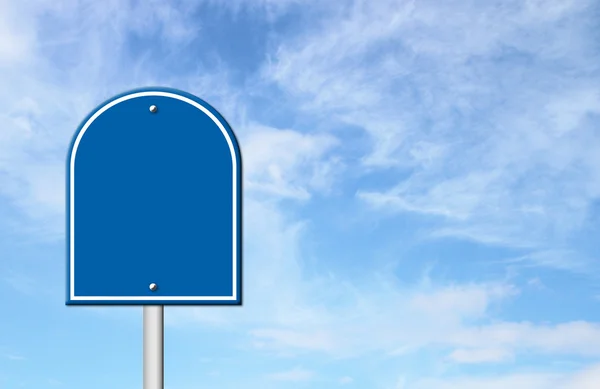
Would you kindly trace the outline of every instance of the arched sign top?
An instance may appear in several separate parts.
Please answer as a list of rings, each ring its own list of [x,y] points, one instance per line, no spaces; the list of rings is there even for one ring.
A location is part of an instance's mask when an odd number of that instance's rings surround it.
[[[67,223],[68,227],[67,284],[67,304],[241,304],[241,161],[239,147],[233,132],[221,115],[205,101],[187,93],[167,88],[148,88],[119,95],[101,105],[86,118],[74,136],[67,161]]]
[[[167,88],[151,88],[132,91],[115,97],[105,102],[92,113],[88,117],[79,128],[71,145],[70,152],[70,159],[71,169],[73,167],[78,147],[81,140],[90,126],[99,116],[112,107],[127,100],[144,97],[162,97],[174,99],[187,103],[201,111],[211,119],[219,129],[229,145],[232,161],[237,162],[239,154],[239,147],[235,135],[223,117],[211,106],[201,99],[188,93]],[[158,111],[158,107],[156,107],[156,114]]]

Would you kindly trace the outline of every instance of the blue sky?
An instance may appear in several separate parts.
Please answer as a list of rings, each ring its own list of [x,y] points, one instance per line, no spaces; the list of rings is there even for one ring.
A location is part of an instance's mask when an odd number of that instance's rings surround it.
[[[227,118],[239,138],[244,159],[245,301],[243,308],[165,308],[165,388],[249,388],[514,389],[590,389],[600,387],[600,201],[600,62],[598,4],[590,0],[464,1],[315,1],[311,0],[197,1],[0,1],[0,313],[0,388],[141,388],[141,307],[65,307],[64,177],[67,148],[77,125],[90,110],[111,96],[136,87],[155,85],[179,88],[203,97]]]

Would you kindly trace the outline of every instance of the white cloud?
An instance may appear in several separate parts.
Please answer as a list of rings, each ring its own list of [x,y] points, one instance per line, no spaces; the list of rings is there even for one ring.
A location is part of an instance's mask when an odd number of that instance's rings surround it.
[[[449,389],[477,389],[481,388],[492,389],[503,389],[507,388],[518,389],[591,389],[600,386],[600,366],[593,365],[585,369],[574,373],[519,373],[478,377],[472,376],[464,376],[462,377],[426,379],[420,380],[413,384],[405,386],[408,389],[426,389],[430,388]]]
[[[50,378],[47,380],[48,384],[49,384],[53,386],[62,386],[63,384],[63,382],[53,378]]]
[[[309,199],[313,190],[327,191],[332,184],[333,172],[337,166],[336,159],[325,159],[325,154],[338,144],[337,140],[328,134],[304,134],[291,130],[279,130],[257,125],[249,125],[249,135],[242,139],[245,185],[244,189],[250,193],[258,192],[280,198],[288,198],[304,200]]]
[[[483,326],[470,328],[455,333],[448,339],[449,343],[462,346],[475,348],[480,347],[493,348],[509,350],[531,351],[540,353],[551,354],[576,355],[594,357],[600,357],[600,340],[596,337],[600,336],[600,325],[583,321],[573,321],[552,325],[538,325],[526,322],[522,323],[509,322],[492,324]]]
[[[417,294],[410,300],[411,306],[420,311],[433,315],[445,316],[451,313],[474,317],[478,317],[484,314],[492,301],[505,298],[514,295],[518,292],[515,288],[509,285],[461,285],[459,286],[451,286],[439,289],[429,293],[423,293]]]
[[[280,352],[311,351],[341,356],[366,355],[372,352],[385,353],[392,357],[430,349],[454,347],[449,359],[458,363],[498,363],[509,362],[514,355],[521,353],[540,355],[572,355],[592,357],[600,357],[600,328],[597,324],[585,322],[570,322],[553,325],[526,323],[486,323],[490,307],[515,294],[511,287],[500,288],[495,285],[473,285],[466,288],[440,287],[433,291],[395,290],[378,289],[370,293],[348,289],[337,290],[347,296],[344,308],[313,309],[320,319],[304,321],[296,316],[293,323],[274,325],[250,332],[262,349]],[[327,296],[327,290],[320,289],[322,296]],[[486,320],[481,324],[473,324],[478,320]]]
[[[293,382],[310,380],[314,376],[314,372],[298,367],[291,370],[274,373],[268,375],[267,378],[271,380],[280,381],[289,381]]]
[[[168,46],[184,45],[197,31],[198,23],[186,15],[190,7],[182,2],[178,7],[154,1],[141,3],[137,2],[108,1],[100,3],[86,2],[39,1],[34,6],[24,3],[16,7],[11,2],[1,1],[0,15],[3,32],[0,39],[0,64],[3,74],[0,84],[0,118],[2,125],[0,132],[0,195],[12,202],[29,221],[21,224],[18,228],[53,240],[62,236],[64,228],[64,179],[67,148],[78,124],[92,108],[111,95],[136,86],[152,84],[152,72],[157,66],[144,62],[144,58],[132,62],[125,48],[127,34],[155,36],[168,41]]]
[[[582,226],[590,202],[600,196],[597,149],[600,145],[592,116],[600,114],[600,95],[594,86],[598,81],[591,69],[597,69],[598,53],[591,43],[594,32],[580,21],[591,16],[592,1],[538,2],[403,2],[391,1],[358,1],[346,12],[329,12],[314,29],[291,42],[283,43],[264,71],[264,76],[295,96],[312,113],[362,127],[372,138],[372,150],[363,159],[363,164],[370,167],[396,167],[404,170],[392,175],[398,183],[387,190],[362,187],[357,196],[382,212],[414,212],[437,218],[436,236],[451,236],[513,246],[541,246],[560,243]]]
[[[527,285],[531,288],[539,290],[547,290],[547,287],[539,277],[535,277],[533,278],[532,278],[527,281]]]
[[[534,251],[526,255],[515,258],[510,258],[502,261],[507,264],[518,264],[532,266],[542,266],[562,270],[568,270],[574,272],[583,274],[595,268],[597,258],[584,257],[575,250],[555,249],[551,250]]]
[[[144,58],[132,60],[122,47],[129,32],[186,44],[199,28],[186,17],[187,11],[163,3],[121,8],[113,19],[118,2],[91,4],[67,15],[65,1],[39,6],[61,22],[64,29],[33,37],[19,28],[25,23],[0,24],[22,40],[23,48],[0,47],[7,76],[0,79],[0,90],[17,92],[0,93],[0,191],[23,212],[56,235],[62,232],[64,174],[61,170],[68,141],[80,119],[97,103],[122,89],[156,80],[214,98],[241,138],[246,188],[250,194],[245,202],[245,292],[243,309],[168,308],[168,326],[213,325],[220,330],[243,332],[257,351],[281,355],[310,352],[338,356],[384,355],[390,359],[430,349],[456,363],[501,363],[520,353],[600,357],[600,327],[587,321],[552,324],[497,322],[491,309],[518,296],[518,287],[501,282],[454,284],[404,285],[376,273],[352,281],[324,271],[315,276],[304,267],[302,243],[308,220],[290,217],[277,201],[282,198],[306,200],[315,192],[327,192],[344,165],[334,154],[343,146],[342,137],[267,127],[251,121],[237,92],[227,85],[227,71],[211,76],[187,75],[160,77],[153,72],[160,69]],[[436,233],[510,244],[536,245],[561,228],[569,231],[580,224],[589,201],[600,193],[595,135],[586,121],[600,106],[589,79],[576,82],[564,75],[541,69],[539,84],[524,66],[497,67],[490,58],[510,46],[543,61],[562,60],[565,66],[582,63],[589,67],[579,30],[573,28],[568,38],[555,31],[541,39],[550,22],[566,20],[586,3],[515,3],[501,9],[422,2],[358,2],[348,13],[336,11],[324,30],[316,29],[296,43],[282,45],[266,73],[285,90],[298,95],[312,113],[362,127],[373,139],[372,150],[360,160],[364,167],[413,169],[409,177],[386,190],[361,189],[358,196],[375,207],[425,214],[443,221]],[[435,379],[418,383],[415,388],[523,387],[542,388],[557,382],[583,389],[584,382],[595,382],[596,369],[571,377],[539,374],[506,376],[496,379]],[[313,377],[313,372],[298,368],[269,376],[276,380],[301,380]],[[36,22],[34,10],[24,10],[21,16],[36,31],[46,31]],[[532,38],[521,40],[518,30],[530,31]],[[412,388],[403,379],[395,387]],[[559,261],[540,254],[536,260]],[[558,84],[563,94],[551,93]],[[142,16],[130,25],[133,15]],[[491,116],[481,114],[492,107]],[[51,64],[45,57],[58,58]]]
[[[289,8],[297,5],[301,6],[318,4],[313,0],[254,0],[250,1],[240,0],[231,0],[224,3],[220,2],[217,0],[209,0],[209,1],[220,6],[224,6],[232,10],[237,17],[238,12],[250,10],[257,11],[258,15],[265,16],[271,23],[284,14],[289,10]]]
[[[8,65],[21,65],[30,59],[35,46],[35,30],[28,27],[28,23],[19,23],[22,19],[21,13],[22,7],[16,8],[14,3],[7,0],[2,0],[0,3],[0,69]],[[31,21],[28,17],[24,17],[25,21]]]
[[[36,283],[32,278],[9,271],[7,274],[2,277],[2,281],[6,282],[9,285],[15,290],[20,293],[28,295],[33,295],[37,292]]]
[[[333,136],[324,134],[302,134],[291,129],[279,130],[251,122],[246,118],[245,103],[240,99],[244,89],[230,86],[226,63],[207,75],[200,69],[192,69],[186,74],[169,74],[158,63],[148,60],[148,53],[132,60],[127,51],[127,36],[133,34],[143,38],[158,39],[175,53],[185,49],[185,45],[200,32],[201,26],[191,13],[198,3],[184,1],[173,5],[154,1],[141,3],[110,1],[102,3],[81,3],[74,7],[64,2],[41,2],[37,8],[19,8],[19,13],[12,19],[23,21],[9,24],[6,36],[18,41],[23,25],[32,26],[25,31],[39,31],[28,39],[28,46],[22,45],[30,57],[24,66],[3,55],[8,60],[5,75],[0,83],[1,89],[12,93],[0,94],[0,116],[3,126],[0,136],[0,194],[11,200],[30,221],[20,226],[22,230],[55,240],[64,234],[64,178],[67,147],[80,121],[93,107],[112,95],[134,87],[149,85],[162,85],[178,87],[199,95],[218,108],[234,127],[237,134],[243,141],[244,172],[248,191],[279,198],[308,199],[313,191],[327,192],[331,186],[331,180],[341,165],[337,158],[320,159],[338,143]],[[45,13],[45,18],[56,18],[62,27],[57,29],[41,21],[40,13]]]
[[[355,380],[352,377],[348,376],[344,376],[339,379],[339,383],[343,385],[351,384]]]
[[[512,359],[513,355],[511,352],[501,349],[456,349],[449,356],[449,360],[459,363],[467,364],[484,363],[490,363],[503,362]]]
[[[185,327],[198,323],[232,331],[245,331],[250,337],[250,347],[269,354],[296,355],[311,352],[335,356],[361,356],[374,352],[391,356],[413,353],[432,347],[448,347],[471,348],[478,347],[503,348],[518,351],[522,345],[527,345],[526,335],[520,335],[518,342],[496,342],[487,326],[477,327],[470,323],[488,318],[490,308],[516,296],[518,291],[513,285],[499,283],[487,283],[460,285],[439,285],[428,283],[421,287],[403,286],[386,277],[366,275],[360,286],[332,275],[308,276],[303,266],[301,246],[304,223],[284,217],[278,208],[271,204],[248,199],[246,203],[246,236],[245,259],[252,261],[245,268],[245,296],[243,309],[217,308],[169,308],[166,318],[169,326]],[[596,329],[582,336],[586,339],[596,337]],[[545,351],[536,345],[531,348],[536,352]],[[532,324],[530,329],[533,334],[538,327]],[[512,330],[518,332],[524,329],[518,326]],[[562,353],[560,347],[552,352]],[[564,347],[571,347],[568,340]]]
[[[365,275],[360,286],[334,276],[308,277],[303,269],[301,257],[302,224],[291,224],[274,207],[249,200],[246,220],[253,220],[252,228],[248,228],[248,257],[253,259],[252,266],[247,268],[245,280],[246,296],[243,310],[220,308],[207,309],[199,308],[183,309],[169,308],[169,325],[188,326],[198,323],[232,331],[240,327],[251,337],[249,346],[263,353],[290,356],[312,353],[339,357],[366,356],[375,353],[392,358],[418,354],[422,351],[433,350],[442,357],[451,349],[448,361],[455,363],[509,363],[516,354],[600,357],[600,328],[598,324],[580,321],[551,324],[500,322],[492,315],[494,307],[508,303],[520,293],[513,285],[498,282],[442,285],[429,281],[421,286],[402,285],[386,277]]]
[[[24,357],[19,355],[15,355],[9,354],[5,356],[7,357],[6,358],[13,361],[21,361],[27,359]]]

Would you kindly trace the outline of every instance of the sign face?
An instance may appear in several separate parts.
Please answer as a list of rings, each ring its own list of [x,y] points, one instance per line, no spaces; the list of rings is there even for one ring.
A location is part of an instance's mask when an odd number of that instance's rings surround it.
[[[74,136],[67,163],[67,304],[147,304],[158,305],[181,304],[241,304],[241,156],[234,133],[218,112],[199,98],[177,90],[154,88],[133,91],[107,101],[86,118]]]

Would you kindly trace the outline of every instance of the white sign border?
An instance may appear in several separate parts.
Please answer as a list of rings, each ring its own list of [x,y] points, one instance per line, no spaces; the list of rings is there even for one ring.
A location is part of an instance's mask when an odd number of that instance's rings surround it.
[[[222,123],[208,109],[192,99],[171,92],[155,91],[144,91],[126,95],[109,102],[103,106],[88,119],[77,135],[71,151],[69,170],[69,181],[70,185],[69,198],[69,241],[70,255],[69,262],[70,266],[69,273],[70,290],[69,297],[71,301],[107,301],[138,301],[142,302],[179,301],[185,302],[202,301],[236,301],[238,294],[237,276],[238,272],[237,265],[237,227],[238,219],[237,178],[238,162],[232,139]],[[154,96],[172,98],[185,102],[200,110],[210,118],[220,129],[228,144],[232,160],[232,249],[232,280],[233,292],[231,296],[79,296],[75,295],[75,213],[74,203],[75,199],[75,160],[79,144],[83,136],[92,123],[105,111],[122,102],[132,99],[146,96]]]

